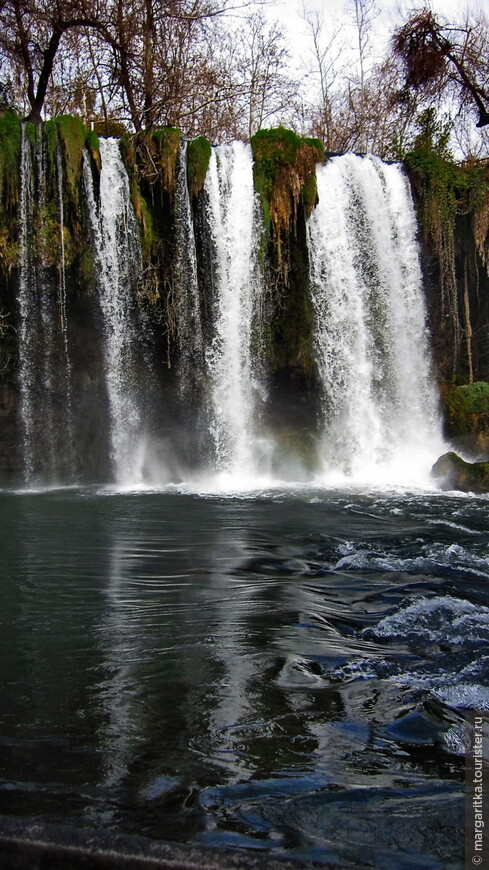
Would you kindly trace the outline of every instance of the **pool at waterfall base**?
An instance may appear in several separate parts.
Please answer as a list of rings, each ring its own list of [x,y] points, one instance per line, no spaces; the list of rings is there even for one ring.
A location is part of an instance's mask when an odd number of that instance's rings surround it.
[[[40,823],[82,835],[84,831],[213,849],[277,860],[289,858],[340,867],[456,869],[464,866],[464,783],[468,717],[477,711],[487,721],[489,706],[489,591],[487,498],[419,489],[283,486],[246,492],[206,492],[184,484],[159,490],[123,492],[112,486],[2,492],[1,676],[0,739],[0,816],[23,829]]]

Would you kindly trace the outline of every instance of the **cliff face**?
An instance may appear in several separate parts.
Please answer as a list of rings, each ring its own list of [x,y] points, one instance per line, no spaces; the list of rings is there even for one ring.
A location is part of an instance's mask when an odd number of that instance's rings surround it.
[[[407,167],[419,216],[422,259],[434,355],[439,379],[456,383],[464,383],[489,379],[489,343],[486,338],[489,319],[489,279],[488,275],[489,231],[489,165],[484,162],[458,165],[430,153],[414,152],[407,158]]]
[[[22,125],[13,113],[0,116],[0,469],[14,473],[21,469],[25,425],[19,412],[23,389],[19,375],[26,349],[43,361],[37,382],[33,375],[28,399],[37,422],[33,433],[48,453],[56,448],[54,432],[71,426],[72,444],[58,462],[73,479],[102,477],[110,459],[103,331],[97,295],[97,264],[83,174],[89,173],[97,196],[101,163],[97,137],[74,118],[62,117],[37,127]],[[135,321],[146,350],[138,365],[139,390],[148,409],[154,439],[179,441],[179,461],[198,454],[201,447],[188,436],[189,420],[199,418],[202,386],[194,383],[187,393],[183,410],[175,375],[189,355],[181,308],[181,286],[187,281],[181,256],[181,216],[176,205],[178,174],[185,159],[195,252],[195,271],[200,296],[198,318],[205,339],[211,337],[215,299],[214,264],[207,223],[207,195],[204,185],[211,149],[202,137],[183,147],[178,130],[167,128],[149,134],[123,138],[120,144],[141,241],[141,269],[133,284]],[[262,216],[262,235],[258,255],[265,289],[261,302],[262,335],[259,353],[269,394],[263,420],[279,437],[292,442],[299,431],[313,438],[318,418],[318,381],[313,344],[313,312],[310,298],[306,221],[316,202],[315,164],[325,159],[321,144],[281,129],[259,132],[252,141],[255,189]],[[423,269],[435,366],[446,396],[454,384],[489,380],[489,275],[489,169],[485,166],[461,167],[441,183],[431,169],[412,160],[408,167],[420,220]],[[36,308],[41,328],[35,337],[29,329],[26,307]],[[33,169],[29,188],[19,180],[28,158]],[[59,374],[63,366],[69,371],[69,385],[62,383]],[[69,412],[63,405],[63,390],[69,392]],[[24,304],[19,304],[19,288],[24,286]],[[48,404],[51,417],[46,419],[42,409]]]
[[[428,148],[419,147],[409,155],[406,162],[419,217],[422,261],[433,355],[440,386],[446,433],[459,447],[475,457],[486,457],[489,446],[489,401],[485,388],[489,375],[489,164],[485,161],[458,164]]]

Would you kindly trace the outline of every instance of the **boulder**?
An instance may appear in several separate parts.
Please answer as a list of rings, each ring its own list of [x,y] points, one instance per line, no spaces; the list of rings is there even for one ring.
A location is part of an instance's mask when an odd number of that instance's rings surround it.
[[[439,483],[440,487],[446,490],[457,490],[476,493],[489,493],[489,462],[467,462],[454,452],[447,452],[441,456],[433,466],[431,472],[432,477]]]

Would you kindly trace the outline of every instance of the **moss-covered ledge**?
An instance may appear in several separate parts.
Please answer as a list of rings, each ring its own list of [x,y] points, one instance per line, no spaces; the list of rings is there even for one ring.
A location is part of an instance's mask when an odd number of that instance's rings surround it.
[[[254,162],[254,184],[261,201],[265,235],[271,238],[276,266],[287,268],[287,259],[284,244],[289,236],[295,232],[298,206],[302,204],[306,217],[310,214],[317,200],[317,191],[315,169],[316,163],[324,161],[324,148],[319,140],[300,137],[295,132],[281,127],[272,129],[260,130],[251,139]]]
[[[484,337],[489,321],[488,282],[489,266],[489,164],[483,160],[457,162],[448,149],[450,128],[439,123],[433,109],[428,109],[419,117],[419,131],[409,151],[401,155],[411,182],[420,222],[427,298],[433,336],[433,345],[438,368],[442,377],[468,381],[486,378],[489,370],[489,349]]]
[[[142,185],[144,184],[154,198],[163,192],[173,197],[175,189],[178,155],[181,136],[181,131],[173,127],[162,127],[134,134],[127,134],[120,139],[121,152],[126,166],[130,174],[135,174]]]
[[[157,319],[163,321],[165,317],[168,277],[171,273],[174,239],[173,211],[181,134],[180,130],[173,127],[163,127],[122,136],[120,140],[121,154],[128,173],[132,203],[140,229],[143,260],[144,291],[140,297],[140,302],[146,301]]]
[[[36,247],[42,265],[57,269],[60,253],[60,212],[59,191],[63,190],[63,250],[65,267],[72,270],[73,279],[84,294],[93,288],[93,261],[86,243],[86,228],[84,218],[83,170],[84,154],[88,154],[95,175],[100,172],[101,164],[98,136],[79,119],[70,115],[62,115],[42,123],[37,132],[42,138],[45,156],[45,168],[46,196],[36,201],[34,215],[36,238]]]
[[[211,153],[211,144],[205,136],[200,136],[189,141],[187,147],[187,180],[190,196],[194,198],[200,193],[203,188],[210,161]]]
[[[87,288],[90,268],[87,258],[86,234],[83,228],[83,157],[85,150],[89,154],[95,171],[100,168],[99,140],[95,133],[87,128],[80,119],[69,115],[58,116],[39,125],[21,121],[20,117],[10,110],[0,114],[0,268],[5,276],[18,265],[19,252],[18,212],[20,196],[20,177],[22,130],[34,156],[43,152],[44,177],[44,196],[37,198],[34,204],[34,248],[43,267],[55,267],[59,259],[61,206],[58,194],[62,191],[64,262],[66,268],[74,267],[74,274],[79,275],[79,285]]]
[[[19,198],[19,175],[21,140],[21,123],[19,118],[12,110],[0,114],[0,268],[5,275],[17,264],[19,254],[18,241],[17,214]]]
[[[292,131],[280,128],[258,131],[251,140],[254,162],[254,185],[260,200],[263,218],[263,230],[261,257],[267,291],[265,350],[266,368],[270,375],[270,404],[271,422],[288,417],[296,419],[299,428],[314,430],[318,411],[316,399],[318,395],[317,372],[314,347],[314,315],[310,290],[306,227],[306,221],[317,201],[316,164],[324,160],[324,148],[318,140],[303,138]]]

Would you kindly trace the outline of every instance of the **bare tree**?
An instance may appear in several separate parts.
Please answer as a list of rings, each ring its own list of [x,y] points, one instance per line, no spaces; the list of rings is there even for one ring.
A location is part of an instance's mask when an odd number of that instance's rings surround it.
[[[487,19],[480,13],[477,20],[471,22],[467,19],[462,26],[445,24],[428,8],[424,8],[410,17],[406,23],[395,32],[393,39],[393,50],[403,64],[404,80],[399,99],[409,99],[410,95],[435,97],[442,95],[456,95],[460,105],[470,103],[477,113],[477,127],[489,126],[489,49]]]
[[[356,81],[350,78],[349,99],[351,112],[355,122],[355,126],[358,130],[356,146],[360,151],[366,151],[372,147],[367,134],[368,123],[367,119],[369,99],[368,90],[368,60],[372,50],[372,32],[373,24],[379,13],[375,0],[349,0],[356,33],[356,45],[358,57],[358,76]]]
[[[342,49],[340,38],[342,30],[341,25],[334,23],[330,28],[326,25],[323,11],[309,9],[304,5],[302,11],[302,17],[307,26],[307,30],[310,41],[310,52],[312,59],[312,66],[308,72],[309,84],[311,77],[317,79],[319,86],[319,99],[316,106],[310,108],[313,116],[311,132],[322,140],[327,151],[335,149],[334,114],[335,88],[340,73]]]
[[[280,123],[282,114],[290,105],[297,91],[297,84],[288,73],[289,54],[282,29],[277,22],[268,23],[262,12],[258,11],[249,16],[241,27],[237,42],[236,63],[236,85],[243,114],[247,119],[246,127],[237,132],[245,138],[251,139],[255,132],[271,122]]]
[[[90,90],[94,81],[104,96],[99,95],[106,110],[109,100],[119,104],[120,113],[138,130],[197,112],[209,99],[209,91],[202,91],[200,101],[196,100],[197,84],[209,78],[209,65],[202,51],[205,41],[202,36],[205,25],[231,10],[248,5],[250,0],[185,0],[4,0],[0,5],[0,56],[8,62],[24,85],[29,106],[28,119],[39,122],[49,90],[58,77],[58,99],[70,92],[67,81],[60,82],[58,72],[66,73],[70,65],[66,47],[78,40],[77,57],[84,57],[83,75],[78,68],[73,78],[71,100],[82,83]]]
[[[24,79],[27,98],[30,108],[28,116],[29,120],[39,122],[62,39],[65,33],[75,28],[95,25],[94,10],[85,0],[67,0],[67,2],[42,0],[34,3],[29,0],[5,0],[0,9],[0,23],[2,27],[0,39],[0,47],[2,54],[10,59],[19,76]],[[102,27],[102,22],[98,19],[97,26]]]

